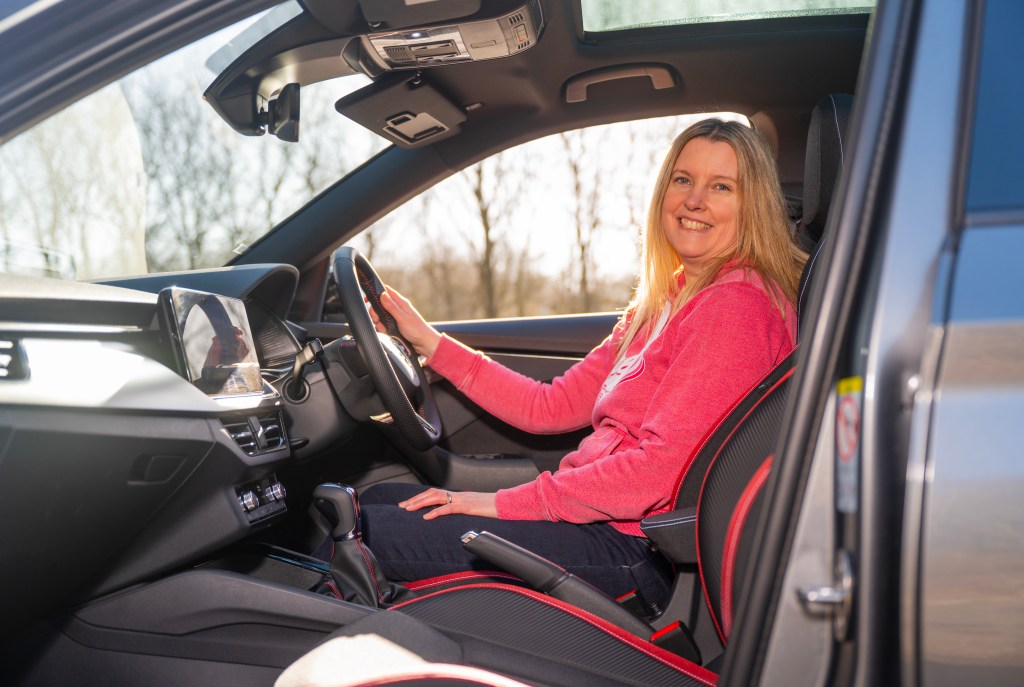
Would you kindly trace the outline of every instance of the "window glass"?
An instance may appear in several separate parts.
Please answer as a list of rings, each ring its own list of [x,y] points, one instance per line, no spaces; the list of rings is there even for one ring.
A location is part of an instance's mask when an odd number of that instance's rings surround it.
[[[387,283],[408,295],[428,320],[443,320],[550,315],[620,309],[629,301],[639,266],[638,238],[646,216],[655,177],[672,140],[692,122],[712,116],[748,122],[743,116],[731,114],[700,114],[597,126],[542,138],[493,156],[449,178],[369,227],[350,243],[366,255]]]
[[[584,30],[597,32],[660,26],[695,24],[743,20],[845,14],[865,14],[870,12],[875,4],[874,0],[633,0],[626,2],[620,0],[581,0]]]
[[[988,0],[986,4],[975,107],[975,114],[967,191],[967,211],[994,211],[1024,208],[1024,130],[1021,123],[1021,113],[1024,109],[1024,85],[1020,73],[1024,58],[1024,43],[1019,35],[1024,23],[1024,4],[1016,0]]]
[[[299,143],[287,143],[272,136],[248,137],[235,132],[202,98],[203,92],[233,55],[295,15],[300,6],[292,1],[225,29],[165,57],[92,94],[0,146],[0,273],[88,279],[220,266],[335,181],[387,146],[385,140],[333,111],[336,99],[370,82],[360,74],[302,87],[302,129]]]

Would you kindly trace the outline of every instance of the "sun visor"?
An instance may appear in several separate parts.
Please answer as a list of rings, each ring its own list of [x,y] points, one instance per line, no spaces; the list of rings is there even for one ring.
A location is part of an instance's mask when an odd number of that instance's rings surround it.
[[[435,143],[459,132],[466,116],[463,110],[419,76],[403,75],[388,79],[383,79],[341,98],[335,105],[337,111],[352,120],[401,147],[414,148]]]

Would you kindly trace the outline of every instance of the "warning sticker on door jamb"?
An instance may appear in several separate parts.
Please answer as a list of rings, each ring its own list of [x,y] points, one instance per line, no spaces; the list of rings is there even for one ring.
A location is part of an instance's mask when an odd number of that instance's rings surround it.
[[[839,380],[837,387],[837,394],[835,432],[836,454],[836,507],[839,512],[852,513],[857,510],[858,500],[859,466],[861,426],[861,414],[863,391],[863,379],[859,377],[850,377]]]

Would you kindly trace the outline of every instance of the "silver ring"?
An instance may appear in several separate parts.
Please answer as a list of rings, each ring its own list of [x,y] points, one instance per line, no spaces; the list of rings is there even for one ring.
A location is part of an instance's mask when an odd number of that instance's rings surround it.
[[[452,494],[450,491],[446,491],[446,505],[450,505],[452,502]]]

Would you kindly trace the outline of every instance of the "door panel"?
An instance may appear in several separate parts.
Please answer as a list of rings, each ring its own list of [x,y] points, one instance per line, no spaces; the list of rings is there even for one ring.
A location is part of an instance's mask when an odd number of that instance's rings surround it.
[[[449,381],[440,379],[434,386],[434,392],[444,423],[446,444],[449,450],[459,455],[487,455],[500,454],[530,457],[540,470],[554,470],[563,456],[577,446],[584,436],[590,433],[591,428],[555,435],[537,435],[519,430],[490,415],[456,389]],[[493,359],[515,371],[538,380],[549,381],[565,372],[578,358],[498,354],[491,354]]]
[[[617,320],[615,313],[558,317],[512,319],[450,323],[439,326],[440,330],[466,344],[483,351],[498,362],[523,375],[546,382],[562,374],[605,338]],[[591,428],[555,435],[537,435],[519,430],[491,416],[459,392],[447,380],[439,380],[434,389],[445,426],[446,445],[453,453],[464,455],[510,455],[527,457],[542,471],[556,469],[561,458],[576,448]],[[485,461],[480,469],[487,469]]]
[[[609,333],[617,320],[617,315],[610,313],[538,318],[524,318],[452,323],[439,326],[440,330],[465,344],[483,351],[498,362],[521,374],[546,382],[562,374],[602,341]],[[458,391],[448,381],[440,381],[435,387],[435,397],[439,404],[444,422],[447,445],[452,452],[464,455],[508,454],[529,457],[540,470],[554,470],[563,456],[577,447],[590,428],[557,435],[534,435],[514,428],[488,414]]]
[[[465,344],[483,351],[497,361],[515,371],[541,381],[549,381],[563,373],[595,347],[610,333],[619,317],[615,312],[583,315],[467,321],[435,324],[438,329]],[[459,472],[464,475],[466,471],[483,473],[502,471],[498,456],[525,457],[534,463],[539,471],[555,469],[563,456],[577,447],[590,428],[556,435],[535,435],[514,428],[488,414],[440,376],[429,373],[444,426],[442,446],[456,455],[479,457],[477,461],[460,463]],[[347,326],[330,323],[302,323],[310,335],[328,341],[348,333]],[[417,456],[407,456],[416,463]]]
[[[616,313],[594,313],[574,315],[465,321],[435,324],[436,328],[471,347],[488,352],[514,352],[526,354],[575,356],[580,359],[608,336],[620,316]]]

